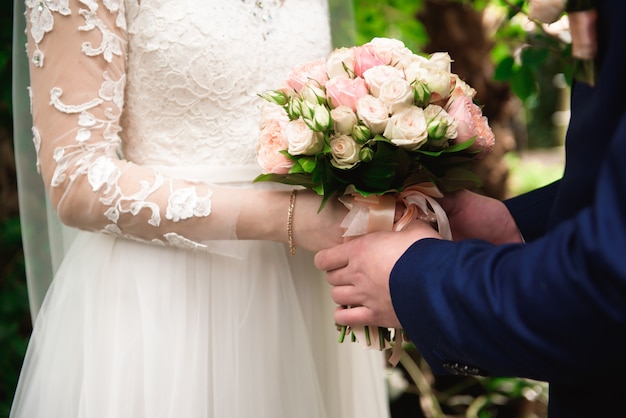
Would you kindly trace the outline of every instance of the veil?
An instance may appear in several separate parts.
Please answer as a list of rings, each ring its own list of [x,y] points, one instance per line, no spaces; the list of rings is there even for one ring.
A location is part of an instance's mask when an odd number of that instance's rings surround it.
[[[353,1],[351,0],[329,0],[329,11],[331,30],[332,41],[334,47],[348,47],[353,46],[356,40],[356,28],[355,23]]]
[[[47,198],[43,182],[36,165],[37,157],[33,141],[29,91],[29,74],[28,57],[25,51],[26,35],[25,4],[24,0],[13,0],[13,4],[12,91],[14,140],[20,218],[31,319],[34,323],[45,296],[55,274],[78,230],[62,225]],[[354,45],[356,31],[354,23],[352,0],[329,0],[329,11],[333,43],[335,47]]]
[[[12,89],[14,144],[19,202],[19,208],[31,320],[34,322],[54,274],[60,263],[76,232],[74,229],[62,225],[49,204],[42,179],[36,167],[37,155],[33,144],[32,125],[28,88],[29,84],[28,59],[25,49],[26,42],[25,25],[25,2],[21,0],[14,0],[13,15],[12,79]]]

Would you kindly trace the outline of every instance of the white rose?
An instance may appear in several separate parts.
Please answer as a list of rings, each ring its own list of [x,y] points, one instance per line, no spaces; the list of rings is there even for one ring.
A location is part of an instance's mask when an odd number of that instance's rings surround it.
[[[413,65],[423,66],[424,65],[428,65],[428,60],[427,58],[417,54],[412,54],[404,56],[396,63],[395,68],[399,69],[399,70],[403,71]]]
[[[433,101],[440,100],[449,97],[451,90],[451,86],[453,82],[452,73],[442,70],[438,68],[415,63],[406,69],[406,77],[409,82],[413,82],[415,81],[423,83],[428,86],[429,89],[432,94]]]
[[[285,134],[288,144],[288,152],[292,155],[313,155],[322,150],[324,144],[323,135],[310,129],[302,119],[298,119],[289,122],[285,128]]]
[[[404,43],[398,39],[377,37],[368,42],[366,45],[373,47],[380,55],[389,57],[388,62],[394,64],[409,56],[414,55],[412,51],[406,47]]]
[[[361,147],[350,135],[340,135],[330,139],[330,145],[332,157],[331,164],[336,167],[342,169],[348,169],[354,167],[360,160],[359,158]]]
[[[404,107],[413,103],[413,89],[410,84],[410,83],[403,79],[390,79],[382,84],[380,88],[379,99],[386,105],[389,112],[394,113]]]
[[[379,99],[370,95],[366,95],[359,99],[356,106],[359,119],[368,127],[373,135],[380,134],[384,131],[389,119],[389,113],[385,104]]]
[[[344,48],[346,47],[336,49],[329,54],[326,61],[326,69],[329,78],[344,77],[352,78],[354,73],[355,60],[354,51],[350,48]],[[346,68],[353,73],[351,74],[346,72]]]
[[[453,74],[452,77],[453,89],[452,87],[451,91],[457,90],[457,93],[462,93],[462,95],[472,98],[474,98],[476,94],[476,90],[460,78],[455,74]]]
[[[428,61],[430,65],[443,71],[450,73],[451,71],[451,66],[452,60],[450,56],[447,52],[436,52],[431,55]]]
[[[321,132],[325,131],[329,129],[333,121],[331,117],[331,113],[329,109],[325,106],[320,104],[315,107],[314,112],[314,116],[312,121],[312,125],[313,129],[317,132]]]
[[[350,107],[343,105],[341,105],[336,108],[332,109],[330,113],[332,119],[334,123],[334,127],[335,131],[341,134],[350,134],[354,126],[357,122],[357,117],[354,111]]]
[[[391,116],[383,135],[393,143],[401,147],[411,150],[417,149],[427,141],[427,127],[424,112],[421,108],[414,106],[407,106],[399,112]]]
[[[367,70],[363,73],[363,77],[368,85],[369,91],[373,96],[378,97],[379,95],[381,86],[387,81],[393,79],[404,79],[404,74],[396,68],[386,65],[378,65]]]
[[[426,120],[428,133],[430,138],[435,140],[448,139],[452,139],[456,138],[458,134],[457,123],[456,119],[446,112],[441,106],[435,105],[428,105],[424,110],[424,116]]]
[[[306,101],[310,103],[316,104],[320,104],[325,103],[326,99],[326,93],[316,82],[312,81],[312,82],[305,84],[302,88],[300,92],[301,97]]]
[[[555,22],[560,17],[564,10],[566,5],[566,0],[530,0],[529,11],[528,15],[530,19],[535,19],[541,22],[548,24]]]

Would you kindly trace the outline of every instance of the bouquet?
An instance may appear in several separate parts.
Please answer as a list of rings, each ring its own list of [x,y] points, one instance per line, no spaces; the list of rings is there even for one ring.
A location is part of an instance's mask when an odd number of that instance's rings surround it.
[[[257,146],[257,159],[264,173],[254,181],[269,181],[301,186],[313,190],[323,197],[322,205],[333,196],[338,196],[350,211],[342,224],[346,229],[345,238],[383,229],[400,230],[413,219],[418,218],[431,222],[445,239],[452,239],[446,215],[435,199],[447,192],[478,185],[481,181],[471,170],[471,163],[491,150],[494,144],[494,136],[480,108],[473,101],[476,91],[451,71],[451,57],[446,53],[435,53],[427,57],[412,52],[399,39],[375,38],[363,45],[336,49],[326,57],[296,66],[278,89],[261,94],[265,101],[261,111],[260,134]],[[346,334],[369,347],[391,348],[390,341],[401,342],[401,330],[385,330],[372,327],[349,329],[341,327],[340,342]],[[396,204],[404,205],[404,214],[400,220],[394,222]]]

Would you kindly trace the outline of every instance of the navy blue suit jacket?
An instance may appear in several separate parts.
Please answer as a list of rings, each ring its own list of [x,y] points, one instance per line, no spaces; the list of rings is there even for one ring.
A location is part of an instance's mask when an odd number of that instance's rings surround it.
[[[468,240],[456,243],[431,239],[414,243],[395,265],[390,278],[391,297],[398,317],[408,335],[436,373],[460,373],[526,377],[550,382],[549,417],[612,417],[625,410],[621,405],[626,389],[626,0],[598,0],[599,72],[596,87],[576,83],[572,90],[572,116],[566,139],[566,166],[563,178],[559,182],[506,202],[527,243],[495,246],[481,240]]]

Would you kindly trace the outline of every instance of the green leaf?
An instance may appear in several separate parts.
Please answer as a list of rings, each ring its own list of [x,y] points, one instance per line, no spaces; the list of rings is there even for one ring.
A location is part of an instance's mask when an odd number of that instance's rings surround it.
[[[512,78],[514,73],[514,69],[515,61],[512,56],[507,56],[498,63],[494,73],[493,79],[497,81],[506,81]]]
[[[549,55],[549,52],[547,48],[533,47],[523,49],[520,56],[521,58],[521,62],[523,67],[527,67],[535,69],[541,66],[547,59]]]
[[[298,161],[301,166],[306,173],[311,173],[315,170],[317,162],[317,159],[314,157],[303,157],[298,160]]]
[[[530,68],[526,67],[519,67],[515,73],[511,80],[511,87],[513,91],[520,99],[525,100],[529,98],[532,94],[536,92],[536,82],[534,74]]]

